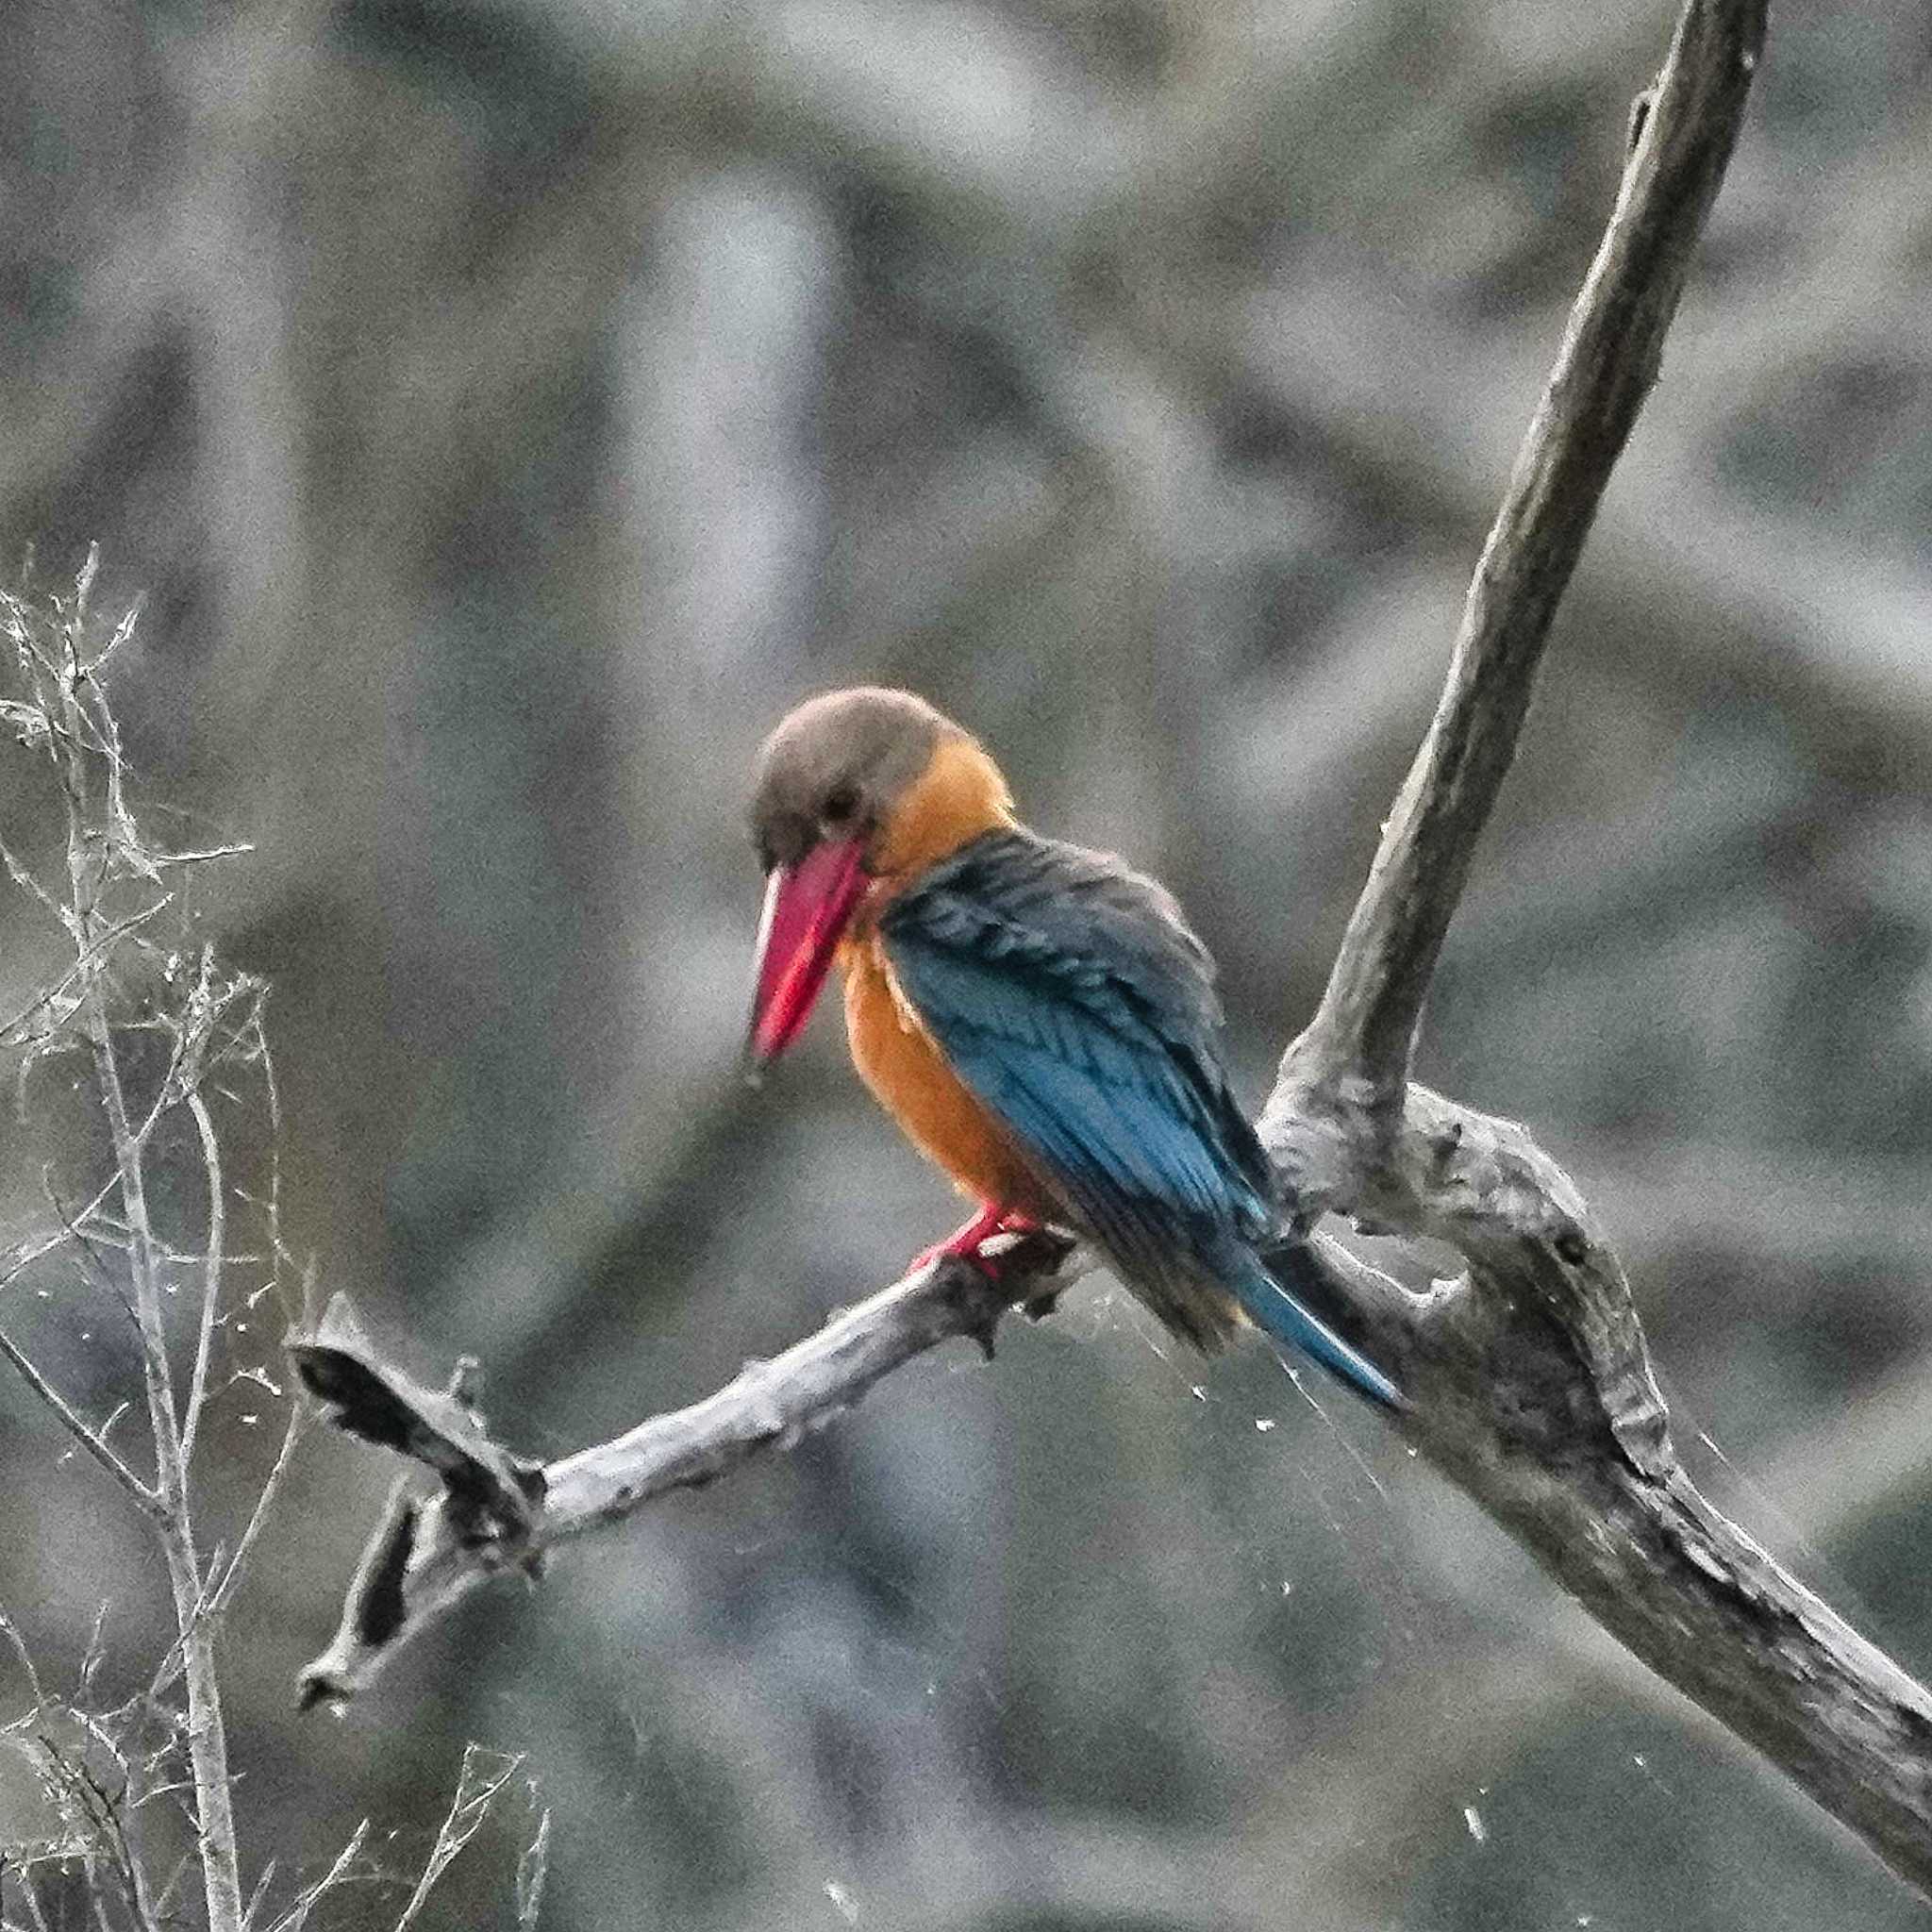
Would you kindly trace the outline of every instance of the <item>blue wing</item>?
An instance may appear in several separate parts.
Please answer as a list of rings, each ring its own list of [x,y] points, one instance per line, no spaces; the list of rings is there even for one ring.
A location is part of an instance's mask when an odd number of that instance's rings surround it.
[[[890,903],[879,930],[899,985],[960,1079],[1006,1125],[1075,1223],[1107,1251],[1123,1277],[1174,1331],[1207,1348],[1225,1341],[1236,1326],[1229,1295],[1275,1339],[1307,1350],[1382,1401],[1395,1397],[1391,1385],[1273,1280],[1255,1250],[1274,1224],[1268,1161],[1229,1088],[1220,1056],[1212,963],[1165,891],[1110,858],[1017,831],[986,835],[937,867]]]

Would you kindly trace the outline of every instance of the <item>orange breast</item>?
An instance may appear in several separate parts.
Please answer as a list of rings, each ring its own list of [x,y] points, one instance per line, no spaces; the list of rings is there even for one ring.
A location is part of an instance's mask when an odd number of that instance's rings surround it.
[[[965,1192],[986,1203],[1038,1218],[1053,1218],[1057,1210],[1002,1129],[957,1076],[896,990],[876,935],[850,940],[843,948],[847,1022],[852,1058],[867,1085],[913,1142]]]

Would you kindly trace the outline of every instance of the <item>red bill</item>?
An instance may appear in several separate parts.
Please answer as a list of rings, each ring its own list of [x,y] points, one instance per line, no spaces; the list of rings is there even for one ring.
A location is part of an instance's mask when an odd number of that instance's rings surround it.
[[[774,868],[769,879],[758,930],[755,996],[748,1049],[756,1063],[769,1062],[785,1050],[804,1028],[830,969],[837,946],[869,884],[857,840],[821,842],[796,865]]]

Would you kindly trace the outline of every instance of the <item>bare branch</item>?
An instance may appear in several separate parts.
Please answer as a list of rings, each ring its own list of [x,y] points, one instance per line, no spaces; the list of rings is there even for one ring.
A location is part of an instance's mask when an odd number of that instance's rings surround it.
[[[14,1038],[37,1013],[58,1003],[76,982],[116,947],[119,941],[172,906],[172,898],[163,897],[103,930],[84,951],[58,981],[42,991],[11,1020],[0,1025],[0,1044],[14,1044]]]
[[[518,1932],[536,1932],[548,1876],[551,1812],[547,1807],[541,1811],[535,1832],[520,1857],[515,1879]]]
[[[1702,227],[1732,150],[1765,34],[1765,0],[1689,0],[1624,180],[1617,207],[1584,286],[1471,586],[1444,691],[1433,724],[1397,800],[1313,1024],[1289,1055],[1306,1075],[1347,1090],[1385,1131],[1393,1130],[1427,985],[1479,837],[1512,759],[1551,623],[1592,523],[1606,484],[1659,369],[1663,346]]]
[[[180,1449],[184,1466],[192,1460],[197,1431],[208,1398],[207,1382],[213,1335],[216,1325],[225,1257],[226,1202],[220,1145],[206,1099],[197,1087],[191,1084],[183,1096],[200,1139],[208,1192],[208,1225],[207,1235],[202,1300]]]
[[[121,1484],[150,1520],[159,1521],[161,1507],[158,1495],[86,1420],[80,1416],[11,1339],[0,1331],[0,1353],[93,1459]]]
[[[355,1878],[357,1861],[360,1858],[371,1833],[370,1820],[361,1820],[324,1876],[303,1890],[290,1908],[274,1922],[268,1932],[302,1932],[317,1903]]]
[[[533,1570],[551,1546],[621,1520],[668,1491],[710,1483],[762,1451],[788,1447],[855,1405],[876,1381],[945,1340],[972,1338],[990,1355],[995,1324],[1015,1301],[1038,1313],[1082,1271],[1081,1255],[1055,1237],[1035,1235],[1003,1248],[997,1285],[965,1260],[948,1259],[886,1289],[770,1361],[750,1361],[728,1386],[685,1409],[652,1418],[620,1437],[563,1458],[541,1471],[541,1508],[523,1503],[524,1522],[477,1509],[474,1495],[414,1500],[401,1484],[392,1492],[349,1591],[341,1625],[328,1649],[300,1674],[302,1703],[341,1703],[366,1686],[400,1649],[483,1584],[515,1563]],[[412,1427],[377,1426],[378,1439],[409,1449],[441,1474],[446,1463],[443,1395],[431,1395]],[[338,1404],[342,1378],[332,1350],[316,1337],[291,1341],[298,1371],[311,1387],[322,1357],[323,1398]],[[419,1385],[376,1358],[364,1341],[356,1368],[384,1381],[381,1415]],[[491,1443],[491,1459],[513,1460]]]
[[[474,1743],[466,1744],[457,1789],[417,1884],[394,1927],[394,1932],[406,1932],[416,1921],[432,1890],[454,1860],[481,1828],[497,1795],[515,1774],[523,1761],[522,1757],[491,1752]]]
[[[210,1582],[203,1615],[216,1620],[224,1613],[242,1580],[255,1545],[281,1492],[297,1446],[302,1438],[307,1418],[301,1404],[291,1400],[288,1421],[274,1462],[258,1492],[245,1526],[225,1566],[209,1565]]]

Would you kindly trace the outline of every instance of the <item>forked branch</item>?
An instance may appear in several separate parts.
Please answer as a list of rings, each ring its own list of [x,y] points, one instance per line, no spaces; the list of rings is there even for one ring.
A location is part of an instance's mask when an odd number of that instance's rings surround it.
[[[460,1393],[429,1391],[380,1358],[338,1298],[318,1332],[290,1343],[298,1374],[350,1433],[403,1450],[442,1476],[441,1491],[428,1499],[396,1489],[358,1568],[335,1641],[300,1676],[301,1703],[341,1703],[365,1685],[397,1649],[510,1564],[531,1574],[556,1544],[621,1520],[670,1490],[708,1485],[765,1449],[787,1448],[856,1404],[876,1381],[946,1340],[972,1338],[991,1356],[992,1331],[1024,1283],[1039,1314],[1079,1273],[1076,1256],[1057,1237],[1041,1234],[1015,1240],[1003,1251],[1000,1287],[965,1260],[950,1257],[886,1289],[770,1361],[748,1361],[733,1382],[688,1408],[651,1418],[624,1435],[533,1472],[497,1449]]]

